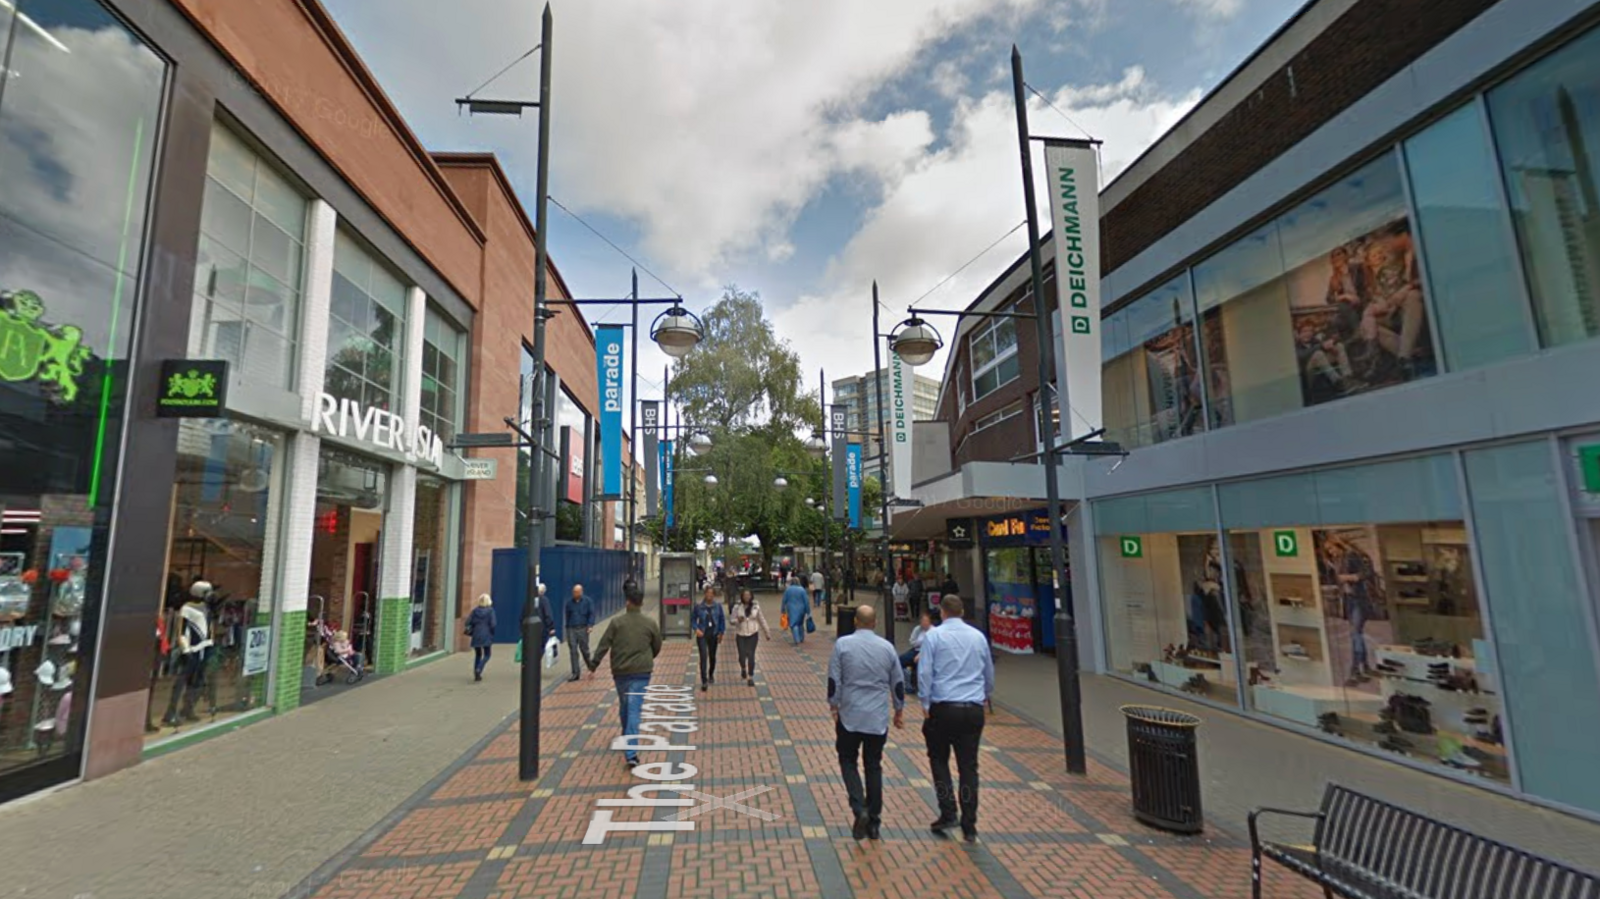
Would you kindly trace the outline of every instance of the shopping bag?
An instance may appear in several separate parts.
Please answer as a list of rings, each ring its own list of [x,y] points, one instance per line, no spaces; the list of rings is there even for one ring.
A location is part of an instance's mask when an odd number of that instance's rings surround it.
[[[544,666],[547,670],[555,665],[557,659],[558,649],[560,642],[556,636],[550,636],[546,642],[544,652]]]
[[[514,662],[520,665],[523,661],[523,642],[519,639],[515,651]]]
[[[786,630],[790,627],[788,613],[783,611],[780,615],[780,628]]]
[[[816,629],[814,618],[808,614],[805,621],[805,629],[807,633],[814,633]]]

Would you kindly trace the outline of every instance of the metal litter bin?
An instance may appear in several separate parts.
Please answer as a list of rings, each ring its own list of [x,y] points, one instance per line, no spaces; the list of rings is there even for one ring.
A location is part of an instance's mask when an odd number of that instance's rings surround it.
[[[1197,747],[1197,728],[1202,719],[1186,713],[1154,706],[1126,705],[1120,708],[1126,720],[1133,807],[1136,819],[1148,825],[1180,834],[1195,834],[1203,830],[1203,821]]]
[[[839,604],[835,609],[835,618],[837,625],[836,636],[841,637],[854,633],[856,629],[856,607]]]

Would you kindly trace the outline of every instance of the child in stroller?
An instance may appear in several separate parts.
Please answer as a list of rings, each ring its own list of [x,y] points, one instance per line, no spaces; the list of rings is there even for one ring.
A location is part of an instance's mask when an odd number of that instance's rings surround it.
[[[354,650],[347,632],[342,630],[332,631],[323,620],[318,619],[317,624],[319,637],[324,641],[324,668],[317,678],[316,682],[318,686],[330,683],[342,670],[346,672],[345,680],[346,684],[355,684],[365,677],[365,659],[363,654]]]

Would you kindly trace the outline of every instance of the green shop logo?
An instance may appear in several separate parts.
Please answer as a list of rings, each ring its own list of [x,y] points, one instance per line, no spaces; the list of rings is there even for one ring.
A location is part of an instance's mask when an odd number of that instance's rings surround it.
[[[1142,543],[1142,538],[1138,536],[1123,536],[1119,538],[1121,556],[1124,558],[1142,558],[1143,554]]]
[[[78,381],[91,354],[90,349],[82,344],[83,330],[75,325],[53,325],[43,320],[46,309],[42,298],[31,290],[0,293],[0,375],[0,379],[9,382],[25,382],[35,380],[52,389],[60,405],[75,402],[79,392]]]
[[[162,363],[161,386],[157,401],[158,415],[162,417],[219,417],[225,406],[227,378],[227,362],[218,360],[167,360]]]
[[[1280,530],[1273,533],[1275,553],[1277,557],[1295,557],[1299,555],[1298,538],[1296,532],[1292,530]]]

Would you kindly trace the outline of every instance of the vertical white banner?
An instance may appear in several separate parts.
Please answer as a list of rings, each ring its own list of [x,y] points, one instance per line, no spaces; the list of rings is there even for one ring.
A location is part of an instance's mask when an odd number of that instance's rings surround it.
[[[892,496],[904,499],[911,496],[912,460],[911,430],[912,424],[911,398],[913,386],[910,381],[913,376],[911,367],[904,365],[898,354],[891,351],[889,410],[889,438],[891,468]]]
[[[1052,229],[1058,309],[1062,310],[1060,371],[1066,378],[1059,386],[1061,429],[1068,440],[1103,428],[1101,375],[1102,371],[1099,209],[1097,160],[1094,143],[1048,139],[1045,143],[1046,192],[1051,199]]]

